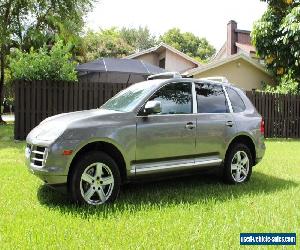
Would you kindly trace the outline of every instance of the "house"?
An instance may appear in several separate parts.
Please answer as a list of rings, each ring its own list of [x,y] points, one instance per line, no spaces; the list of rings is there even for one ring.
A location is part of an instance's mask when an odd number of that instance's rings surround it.
[[[201,65],[195,69],[189,70],[184,74],[197,78],[202,78],[214,76],[221,76],[226,77],[228,81],[245,90],[261,89],[265,83],[272,84],[274,80],[271,74],[266,69],[262,61],[256,55],[255,47],[251,44],[250,31],[241,30],[237,29],[237,23],[232,20],[227,24],[227,39],[225,43],[209,63],[205,65]]]
[[[160,43],[160,44],[156,46],[143,51],[141,51],[124,58],[131,59],[138,59],[144,62],[152,64],[161,68],[163,68],[167,71],[173,71],[181,73],[194,69],[202,65],[197,61],[189,56],[170,46],[164,43]]]

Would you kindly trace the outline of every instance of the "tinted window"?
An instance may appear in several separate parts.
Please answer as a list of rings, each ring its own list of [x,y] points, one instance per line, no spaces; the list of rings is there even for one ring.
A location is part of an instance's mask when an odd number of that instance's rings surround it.
[[[236,91],[230,88],[228,88],[226,89],[232,106],[233,110],[235,113],[244,111],[246,109],[245,105],[243,101],[239,95]]]
[[[163,87],[154,94],[150,99],[151,100],[156,100],[161,102],[162,110],[161,114],[185,114],[192,113],[192,98],[191,83],[185,83],[179,82],[181,83],[171,83]]]
[[[225,95],[221,86],[205,83],[195,83],[197,97],[197,101],[198,113],[224,113],[228,112]]]

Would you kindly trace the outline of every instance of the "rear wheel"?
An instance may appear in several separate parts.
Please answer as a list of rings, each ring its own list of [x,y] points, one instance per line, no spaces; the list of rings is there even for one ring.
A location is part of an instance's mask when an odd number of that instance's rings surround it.
[[[244,144],[238,143],[229,148],[229,151],[225,160],[224,173],[224,180],[229,183],[234,184],[243,183],[249,180],[251,176],[253,163],[251,152],[249,148]]]
[[[117,165],[113,159],[108,155],[102,152],[90,152],[83,156],[75,165],[70,180],[70,188],[71,194],[74,200],[79,203],[93,205],[99,205],[112,202],[117,198],[120,188],[121,180],[119,171]]]

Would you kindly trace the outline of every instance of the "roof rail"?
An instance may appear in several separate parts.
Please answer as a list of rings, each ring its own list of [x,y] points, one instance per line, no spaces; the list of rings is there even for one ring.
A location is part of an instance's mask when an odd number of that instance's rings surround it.
[[[202,80],[206,80],[219,82],[224,83],[229,83],[228,79],[226,77],[220,76],[211,76],[213,77],[199,78]]]
[[[156,74],[148,76],[147,80],[162,79],[180,78],[181,78],[183,77],[179,74],[181,73],[175,72],[163,72],[165,73]]]

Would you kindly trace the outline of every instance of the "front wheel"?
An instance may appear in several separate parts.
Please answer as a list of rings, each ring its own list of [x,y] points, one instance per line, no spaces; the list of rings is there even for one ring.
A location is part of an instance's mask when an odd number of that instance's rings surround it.
[[[113,202],[117,198],[120,188],[121,180],[119,170],[117,165],[113,159],[108,155],[102,152],[89,152],[80,159],[78,161],[75,165],[73,170],[71,174],[70,183],[70,189],[72,197],[74,201],[82,204],[97,205]]]
[[[229,151],[225,160],[224,171],[224,180],[229,183],[234,184],[243,183],[249,180],[251,176],[253,163],[251,152],[249,148],[246,145],[238,143],[229,148]]]

